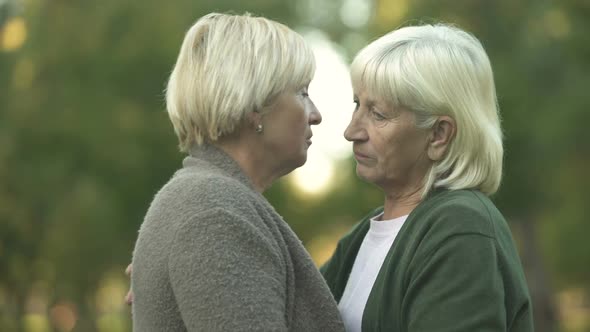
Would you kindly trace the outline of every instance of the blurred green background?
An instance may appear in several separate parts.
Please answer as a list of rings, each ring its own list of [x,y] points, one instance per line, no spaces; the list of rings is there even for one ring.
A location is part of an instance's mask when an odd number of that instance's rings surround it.
[[[501,191],[493,198],[509,220],[520,251],[534,301],[537,331],[590,331],[590,213],[590,97],[590,2],[586,0],[334,0],[168,1],[0,0],[0,331],[131,331],[130,310],[122,301],[129,284],[123,270],[129,262],[137,231],[152,197],[179,166],[182,159],[164,107],[162,91],[186,30],[199,17],[211,11],[250,12],[283,22],[296,30],[321,32],[347,63],[364,44],[407,22],[452,22],[475,34],[486,47],[494,68],[505,133],[505,174]],[[296,231],[319,265],[328,257],[338,238],[363,215],[381,203],[380,191],[357,180],[350,154],[331,160],[333,173],[321,194],[304,191],[289,177],[274,185],[266,195]],[[348,120],[353,106],[334,111]],[[312,172],[297,181],[317,182]],[[333,133],[334,142],[342,140],[341,133]],[[352,102],[349,94],[337,98]]]

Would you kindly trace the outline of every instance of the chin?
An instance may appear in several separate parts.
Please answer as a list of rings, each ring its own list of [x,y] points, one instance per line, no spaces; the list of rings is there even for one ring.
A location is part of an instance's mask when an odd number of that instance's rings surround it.
[[[372,178],[370,173],[365,169],[360,168],[358,164],[356,168],[356,173],[357,177],[366,182],[370,183],[374,183],[374,179]]]
[[[304,154],[298,158],[293,160],[292,161],[290,164],[291,171],[290,172],[302,166],[306,163],[307,159],[307,154]]]
[[[300,160],[300,162],[297,167],[297,168],[303,166],[307,161],[307,154],[305,154]]]
[[[358,178],[360,178],[362,180],[366,181],[366,178],[363,172],[359,170],[358,165],[356,169],[356,174]]]

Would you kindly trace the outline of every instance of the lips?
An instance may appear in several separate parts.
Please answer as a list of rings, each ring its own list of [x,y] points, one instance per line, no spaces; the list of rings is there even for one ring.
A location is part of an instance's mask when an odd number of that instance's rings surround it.
[[[366,155],[361,153],[354,150],[353,151],[354,155],[356,159],[367,159],[370,158]]]

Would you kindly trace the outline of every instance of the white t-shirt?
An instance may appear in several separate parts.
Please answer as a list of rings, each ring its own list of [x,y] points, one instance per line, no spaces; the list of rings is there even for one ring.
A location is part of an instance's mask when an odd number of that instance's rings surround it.
[[[338,307],[343,319],[345,327],[347,332],[360,332],[363,313],[367,300],[380,269],[387,254],[408,215],[403,216],[390,220],[380,221],[383,214],[373,217],[370,221],[370,228],[363,241],[354,262],[353,267]]]

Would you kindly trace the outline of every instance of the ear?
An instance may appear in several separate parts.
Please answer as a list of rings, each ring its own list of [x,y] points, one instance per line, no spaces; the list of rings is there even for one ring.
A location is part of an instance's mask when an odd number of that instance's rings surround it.
[[[247,121],[247,123],[251,128],[255,129],[258,125],[262,124],[262,114],[258,111],[253,111],[248,113],[247,113],[246,117]]]
[[[427,153],[429,158],[433,161],[438,161],[442,160],[450,146],[456,132],[456,124],[453,118],[446,116],[440,116],[435,123],[432,129],[430,140],[428,144]]]

